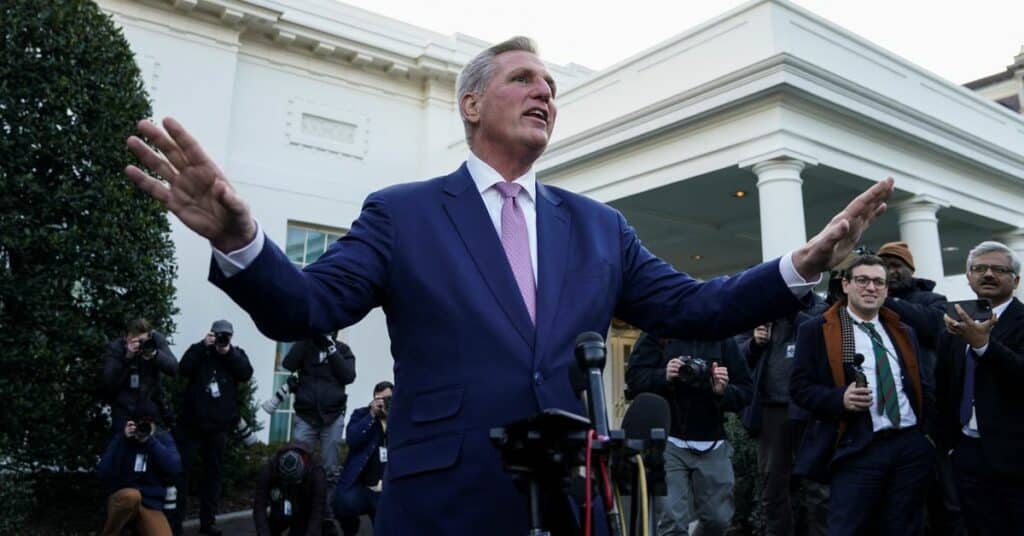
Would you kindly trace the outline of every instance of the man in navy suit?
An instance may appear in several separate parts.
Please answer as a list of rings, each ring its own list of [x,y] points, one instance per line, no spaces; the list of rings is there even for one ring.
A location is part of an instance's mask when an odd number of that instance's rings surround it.
[[[948,331],[939,337],[936,377],[939,408],[939,443],[951,452],[953,476],[961,502],[964,525],[970,535],[1005,534],[1024,534],[1024,463],[1021,456],[1024,446],[1024,388],[1024,305],[1013,295],[1019,283],[1021,263],[1016,253],[1001,243],[986,240],[971,250],[967,260],[967,279],[977,297],[989,300],[993,314],[989,319],[978,321],[960,311],[959,318],[943,317]]]
[[[586,331],[605,332],[613,315],[661,336],[722,338],[794,310],[822,272],[848,252],[892,192],[892,179],[883,180],[855,199],[803,248],[735,276],[700,283],[649,253],[618,211],[591,199],[536,182],[533,165],[546,148],[556,119],[555,82],[527,38],[514,38],[485,50],[467,64],[457,83],[457,98],[471,152],[465,164],[449,175],[422,182],[398,185],[370,195],[352,229],[316,262],[299,271],[261,231],[248,208],[218,168],[180,124],[168,117],[163,129],[143,120],[138,128],[162,153],[131,136],[127,146],[167,184],[130,165],[125,172],[136,185],[157,199],[215,248],[209,278],[251,314],[260,331],[274,339],[293,340],[355,324],[376,306],[386,312],[395,366],[395,387],[389,427],[389,461],[375,527],[379,534],[526,534],[527,504],[502,469],[498,453],[488,440],[488,430],[553,407],[583,413],[568,378],[576,335]]]
[[[920,533],[923,520],[924,490],[932,464],[934,446],[926,436],[933,398],[930,384],[922,380],[918,358],[920,351],[915,334],[895,313],[883,307],[887,293],[887,271],[883,259],[868,254],[852,261],[841,283],[848,300],[839,300],[820,317],[805,322],[798,330],[795,361],[789,384],[792,401],[813,414],[797,456],[795,473],[831,483],[828,530],[831,536],[870,534],[900,536]],[[859,387],[854,380],[855,358],[863,355],[863,373],[868,385]]]

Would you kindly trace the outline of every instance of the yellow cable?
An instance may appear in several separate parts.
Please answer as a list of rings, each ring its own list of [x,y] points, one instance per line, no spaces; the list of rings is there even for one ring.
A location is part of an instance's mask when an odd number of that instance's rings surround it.
[[[649,526],[650,524],[648,508],[648,500],[646,476],[643,461],[643,457],[637,453],[636,458],[638,469],[639,490],[634,490],[634,493],[640,492],[641,516],[643,523],[643,536],[649,536]]]
[[[618,488],[613,482],[613,489],[614,497],[616,508],[619,513],[619,521],[621,532],[619,533],[625,536],[629,535],[626,529],[626,525],[625,516],[621,514],[623,513],[621,499]]]

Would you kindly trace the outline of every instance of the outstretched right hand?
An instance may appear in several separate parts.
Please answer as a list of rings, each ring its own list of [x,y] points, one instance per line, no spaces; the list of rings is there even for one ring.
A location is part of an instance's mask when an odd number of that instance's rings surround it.
[[[128,137],[127,146],[146,167],[160,177],[162,181],[133,165],[126,166],[125,174],[137,186],[172,212],[188,227],[211,242],[214,247],[224,252],[230,252],[242,248],[255,238],[256,226],[247,204],[238,195],[221,170],[206,154],[200,145],[175,119],[167,117],[163,122],[163,129],[147,119],[138,123],[138,132],[150,141],[159,152],[137,136]]]

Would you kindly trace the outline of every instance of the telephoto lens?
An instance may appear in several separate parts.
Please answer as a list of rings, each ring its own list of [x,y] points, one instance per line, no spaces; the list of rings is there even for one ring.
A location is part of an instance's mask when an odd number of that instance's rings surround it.
[[[244,418],[241,416],[236,426],[236,432],[243,445],[247,447],[251,447],[257,443],[257,439],[252,428]]]
[[[286,382],[280,386],[276,392],[268,399],[261,404],[261,408],[268,414],[273,414],[288,395],[289,395],[290,391],[291,382]]]
[[[231,340],[231,333],[224,332],[215,333],[215,345],[219,347],[224,347],[229,345]]]

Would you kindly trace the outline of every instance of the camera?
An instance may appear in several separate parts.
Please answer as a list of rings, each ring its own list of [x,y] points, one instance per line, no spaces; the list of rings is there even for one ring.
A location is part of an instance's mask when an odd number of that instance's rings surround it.
[[[215,345],[219,347],[225,347],[229,345],[233,334],[226,332],[218,332],[214,334],[215,336]]]
[[[698,386],[710,381],[710,372],[708,364],[705,360],[687,355],[676,357],[682,361],[676,381],[681,384],[692,386]]]
[[[292,375],[287,379],[286,383],[282,384],[272,396],[261,404],[262,409],[269,414],[273,414],[288,395],[296,389],[298,385],[298,376]]]
[[[148,418],[140,418],[135,420],[136,426],[132,437],[139,442],[145,442],[155,431],[156,426],[152,420]]]
[[[244,446],[250,447],[258,443],[253,429],[245,419],[244,417],[240,417],[239,421],[237,422],[235,431]]]
[[[389,414],[391,413],[392,401],[393,396],[388,396],[383,398],[384,404],[384,410],[385,414]]]
[[[139,350],[140,352],[149,354],[155,352],[157,349],[157,342],[156,338],[152,332],[151,332],[149,337],[144,340],[140,342]]]

